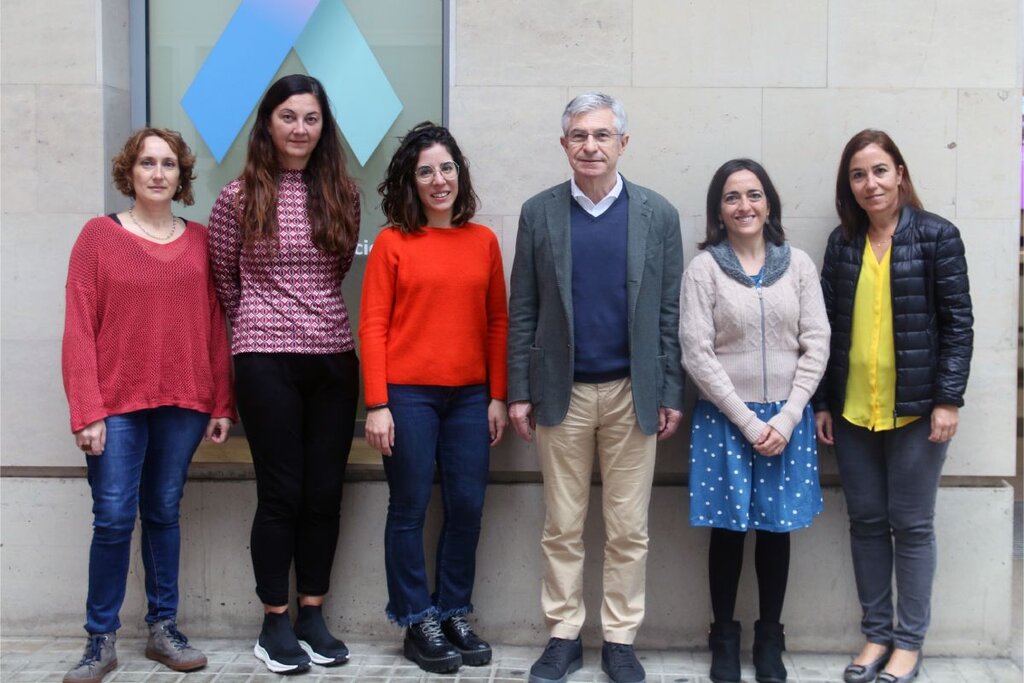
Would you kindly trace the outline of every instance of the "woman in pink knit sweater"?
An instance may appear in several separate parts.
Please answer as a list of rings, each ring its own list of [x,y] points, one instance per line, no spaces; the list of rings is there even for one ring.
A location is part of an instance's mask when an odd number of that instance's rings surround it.
[[[755,624],[754,657],[757,682],[785,682],[783,627],[780,621],[788,575],[790,531],[809,526],[822,508],[816,453],[814,418],[809,401],[826,367],[829,345],[829,329],[817,272],[809,256],[785,243],[780,199],[764,167],[750,159],[735,159],[724,164],[714,175],[707,194],[707,233],[701,249],[684,274],[682,289],[681,337],[684,366],[701,393],[692,418],[690,483],[690,524],[712,528],[709,556],[709,580],[714,617],[709,636],[712,681],[740,681],[740,624],[733,618],[746,531],[756,530],[755,564],[759,586],[760,618]]]
[[[234,415],[226,327],[209,272],[206,227],[174,215],[172,203],[193,204],[194,156],[179,133],[159,128],[143,128],[132,134],[113,161],[113,185],[134,203],[127,211],[91,219],[82,230],[72,250],[67,281],[62,367],[75,443],[84,455],[93,502],[93,534],[90,548],[85,628],[90,636],[80,663],[65,676],[64,683],[97,683],[116,666],[115,639],[126,588],[136,516],[140,517],[149,632],[145,655],[179,672],[202,668],[208,660],[176,628],[180,542],[179,507],[191,459],[201,439],[224,442]]]

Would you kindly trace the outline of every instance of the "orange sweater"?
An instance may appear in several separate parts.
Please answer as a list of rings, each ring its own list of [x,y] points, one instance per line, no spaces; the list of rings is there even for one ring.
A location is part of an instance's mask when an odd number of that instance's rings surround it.
[[[405,234],[393,227],[384,229],[377,237],[369,257],[363,283],[359,332],[366,404],[370,406],[388,402],[387,384],[458,386],[488,383],[491,398],[505,400],[507,389],[506,347],[507,329],[507,301],[501,254],[495,234],[485,226],[470,223],[456,228],[425,228],[421,234]]]

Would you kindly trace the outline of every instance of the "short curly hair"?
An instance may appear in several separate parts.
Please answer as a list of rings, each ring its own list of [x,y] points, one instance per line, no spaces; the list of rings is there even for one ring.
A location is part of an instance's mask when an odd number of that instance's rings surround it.
[[[153,136],[158,137],[166,142],[178,159],[179,171],[179,184],[173,197],[173,201],[178,201],[187,206],[193,205],[194,201],[192,182],[195,178],[194,169],[196,158],[179,132],[163,128],[146,127],[137,130],[130,135],[120,152],[112,160],[112,174],[113,186],[125,196],[134,199],[135,195],[132,170],[147,137]]]

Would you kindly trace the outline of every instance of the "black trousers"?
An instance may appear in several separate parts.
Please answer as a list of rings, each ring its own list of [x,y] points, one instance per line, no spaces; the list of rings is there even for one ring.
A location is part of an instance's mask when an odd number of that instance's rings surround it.
[[[250,446],[256,476],[258,502],[251,532],[251,551],[257,594],[265,605],[279,606],[288,604],[289,570],[294,559],[297,591],[301,595],[319,596],[327,594],[337,541],[344,475],[352,442],[358,395],[358,360],[354,352],[336,354],[242,353],[235,356],[236,400]]]
[[[739,580],[742,568],[746,532],[712,528],[709,552],[709,580],[713,614],[716,622],[727,622],[733,620]],[[788,579],[790,552],[790,537],[788,533],[776,533],[758,530],[756,534],[755,557],[755,570],[758,582],[760,621],[775,623],[780,621]]]

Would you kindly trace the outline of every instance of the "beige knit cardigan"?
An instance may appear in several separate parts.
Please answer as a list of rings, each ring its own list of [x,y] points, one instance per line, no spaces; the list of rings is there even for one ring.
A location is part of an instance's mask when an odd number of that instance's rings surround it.
[[[824,373],[829,353],[830,332],[817,270],[810,257],[799,249],[791,248],[790,265],[784,274],[769,286],[758,288],[737,281],[725,273],[709,252],[703,251],[694,258],[684,273],[681,291],[680,334],[683,364],[702,396],[713,404],[740,429],[748,441],[755,444],[768,424],[788,440]],[[745,402],[773,402],[785,400],[787,404],[765,424]]]

